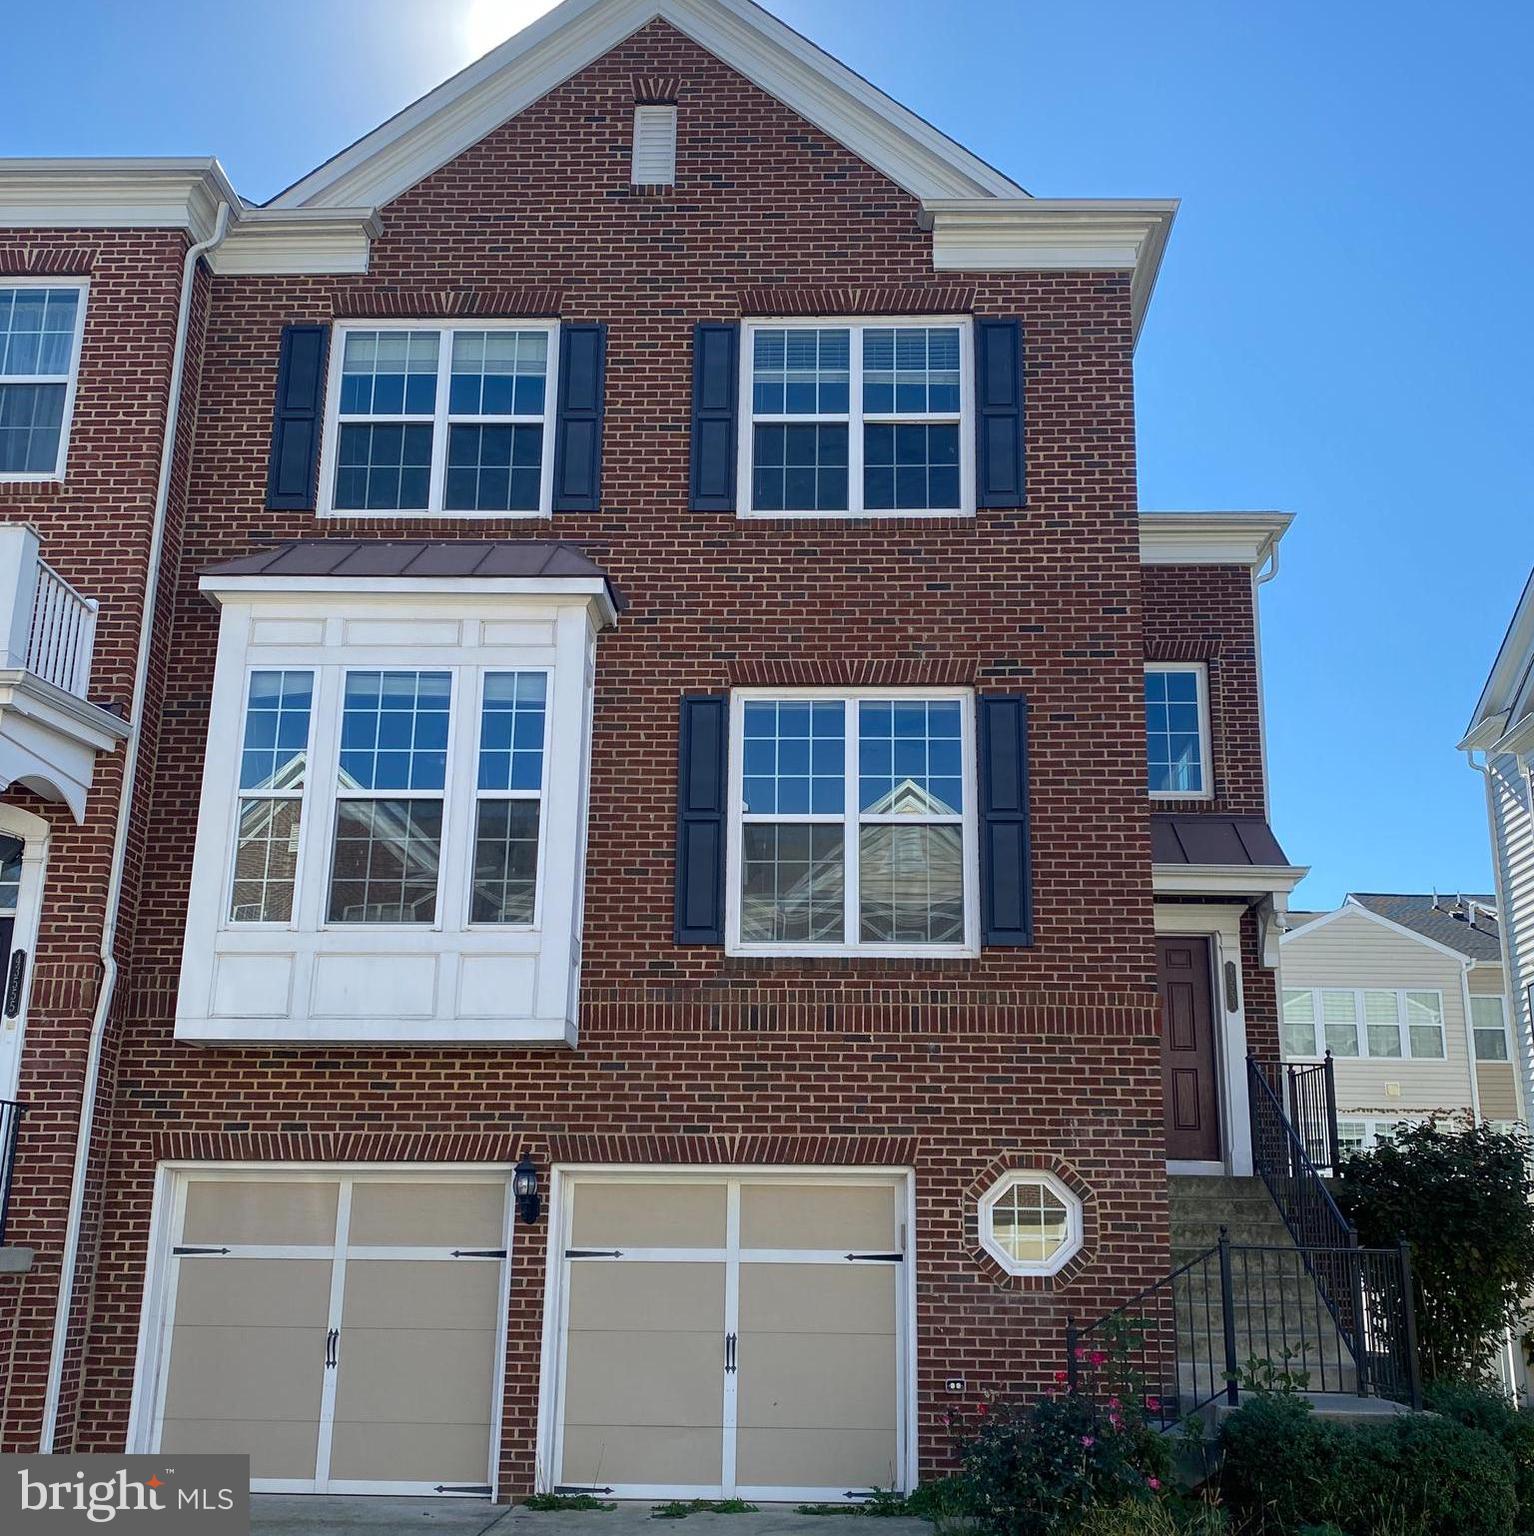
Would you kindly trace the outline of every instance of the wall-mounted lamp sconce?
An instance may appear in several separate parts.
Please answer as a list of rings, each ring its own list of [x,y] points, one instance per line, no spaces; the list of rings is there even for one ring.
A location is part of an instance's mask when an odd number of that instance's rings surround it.
[[[518,1215],[522,1223],[535,1224],[541,1212],[541,1198],[538,1191],[539,1181],[537,1168],[525,1155],[515,1168],[513,1179],[513,1189]]]

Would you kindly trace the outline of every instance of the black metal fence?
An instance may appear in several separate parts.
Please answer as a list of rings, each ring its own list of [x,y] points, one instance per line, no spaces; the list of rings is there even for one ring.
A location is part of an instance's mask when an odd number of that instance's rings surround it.
[[[1087,1327],[1067,1324],[1066,1373],[1070,1386],[1104,1405],[1117,1404],[1164,1428],[1218,1400],[1236,1407],[1243,1390],[1322,1392],[1386,1398],[1421,1407],[1409,1249],[1287,1248],[1232,1245],[1223,1235],[1219,1243]],[[1339,1317],[1320,1287],[1319,1274],[1346,1299]]]
[[[9,1211],[16,1146],[24,1106],[17,1101],[0,1100],[0,1245],[5,1241]]]
[[[1286,1113],[1284,1102],[1271,1079],[1274,1072],[1248,1057],[1248,1081],[1253,1161],[1297,1245],[1302,1248],[1344,1248],[1356,1245],[1356,1232],[1337,1206],[1308,1150],[1302,1133]],[[1307,1138],[1324,1137],[1334,1158],[1336,1143],[1335,1096],[1327,1081],[1321,1084],[1323,1113],[1329,1117],[1329,1131],[1312,1122]],[[1316,1104],[1317,1085],[1308,1084],[1302,1094],[1308,1107]]]

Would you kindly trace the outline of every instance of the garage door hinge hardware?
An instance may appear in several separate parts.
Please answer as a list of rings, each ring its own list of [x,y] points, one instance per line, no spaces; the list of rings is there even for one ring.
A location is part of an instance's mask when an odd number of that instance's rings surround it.
[[[435,1485],[433,1491],[438,1494],[455,1494],[489,1496],[492,1492],[491,1485]]]
[[[903,1254],[898,1252],[890,1252],[886,1253],[846,1253],[845,1258],[850,1261],[899,1262],[903,1261]]]
[[[566,1249],[564,1257],[569,1258],[591,1258],[606,1257],[617,1258],[622,1256],[622,1250],[617,1250]]]
[[[594,1494],[611,1494],[614,1490],[609,1486],[579,1485],[556,1485],[552,1492],[563,1495]]]
[[[467,1250],[453,1249],[450,1256],[460,1257],[505,1258],[507,1254],[507,1249],[491,1250]]]
[[[228,1255],[232,1250],[227,1247],[174,1246],[173,1254],[178,1256],[193,1255]]]
[[[737,1353],[737,1335],[732,1332],[725,1335],[725,1373],[735,1373],[737,1369],[736,1357]]]

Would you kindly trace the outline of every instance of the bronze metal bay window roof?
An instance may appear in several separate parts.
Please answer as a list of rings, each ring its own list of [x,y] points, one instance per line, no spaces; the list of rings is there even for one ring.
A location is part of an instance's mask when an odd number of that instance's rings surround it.
[[[557,541],[514,540],[494,541],[455,540],[447,541],[312,538],[288,541],[205,568],[199,575],[204,582],[228,578],[370,579],[569,579],[602,581],[617,612],[627,607],[626,598],[603,569],[578,545]]]

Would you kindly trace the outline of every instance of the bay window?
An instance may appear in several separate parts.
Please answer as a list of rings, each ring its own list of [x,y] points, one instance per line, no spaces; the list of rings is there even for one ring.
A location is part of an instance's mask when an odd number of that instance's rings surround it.
[[[320,510],[338,514],[437,513],[475,517],[548,514],[551,498],[557,326],[552,322],[475,320],[455,323],[338,324],[333,342]]]
[[[310,730],[313,673],[306,670],[257,670],[250,674],[239,767],[238,827],[229,916],[235,922],[287,922],[292,916]]]
[[[744,438],[740,455],[740,505],[749,516],[898,515],[974,512],[971,328],[969,319],[881,319],[747,322],[742,353]]]
[[[830,953],[969,952],[975,944],[972,700],[962,693],[896,694],[738,693],[732,707],[731,946],[739,952]]]

